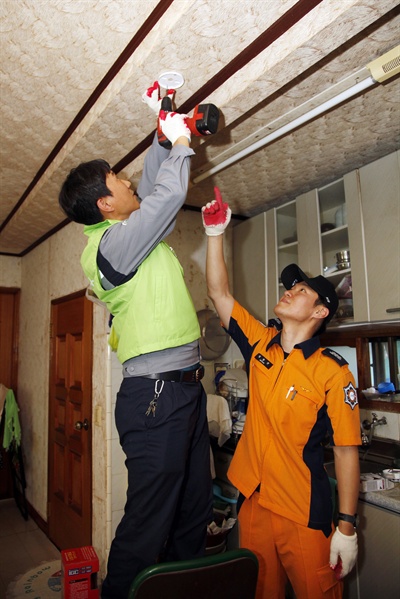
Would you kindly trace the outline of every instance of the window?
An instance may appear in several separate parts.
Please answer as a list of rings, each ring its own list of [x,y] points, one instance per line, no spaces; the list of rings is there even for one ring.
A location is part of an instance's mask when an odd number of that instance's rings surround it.
[[[400,365],[399,361],[400,355],[400,338],[396,337],[383,337],[370,340],[369,345],[370,367],[371,385],[376,388],[381,382],[392,382],[396,389],[400,388]]]

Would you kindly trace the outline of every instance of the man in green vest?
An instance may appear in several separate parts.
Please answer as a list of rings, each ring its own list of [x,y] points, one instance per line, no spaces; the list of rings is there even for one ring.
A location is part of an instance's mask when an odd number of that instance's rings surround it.
[[[162,132],[172,145],[171,151],[161,147],[156,134],[145,160],[143,174],[136,192],[131,191],[129,181],[117,178],[106,161],[95,160],[81,164],[70,172],[62,187],[59,198],[60,205],[71,220],[84,224],[88,242],[81,258],[81,264],[95,294],[107,307],[113,317],[112,330],[113,343],[123,367],[123,380],[118,394],[115,413],[116,423],[128,470],[128,486],[125,510],[111,546],[106,577],[102,586],[102,599],[126,599],[132,581],[142,569],[160,560],[169,561],[201,557],[205,550],[207,525],[212,519],[212,495],[210,465],[210,449],[206,409],[206,395],[201,383],[203,368],[200,364],[199,341],[200,333],[197,315],[183,277],[183,270],[173,251],[163,239],[174,229],[176,217],[186,198],[190,171],[190,158],[194,153],[190,146],[191,136],[183,115],[162,111],[158,84],[154,83],[141,97],[159,116]]]

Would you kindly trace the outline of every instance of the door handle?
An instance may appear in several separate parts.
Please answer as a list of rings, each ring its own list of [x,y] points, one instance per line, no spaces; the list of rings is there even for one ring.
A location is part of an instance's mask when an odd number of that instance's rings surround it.
[[[81,421],[77,421],[74,426],[75,429],[81,431],[79,430],[85,429],[83,430],[88,430],[89,426],[89,421],[85,418],[83,422]]]

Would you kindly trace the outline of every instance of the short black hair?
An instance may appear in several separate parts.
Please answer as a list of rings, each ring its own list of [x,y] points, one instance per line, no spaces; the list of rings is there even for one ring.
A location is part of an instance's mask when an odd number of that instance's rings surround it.
[[[104,220],[102,215],[96,203],[100,198],[112,195],[106,184],[106,176],[112,171],[110,166],[105,160],[99,159],[82,163],[71,170],[63,184],[59,196],[59,202],[60,206],[70,220],[87,225],[95,224]]]

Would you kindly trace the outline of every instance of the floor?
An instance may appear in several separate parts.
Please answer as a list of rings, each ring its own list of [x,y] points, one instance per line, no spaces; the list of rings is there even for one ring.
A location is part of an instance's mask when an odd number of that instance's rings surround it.
[[[25,520],[13,499],[0,500],[0,599],[4,599],[8,585],[18,576],[39,565],[46,561],[60,559],[60,552],[51,542],[32,519]]]

